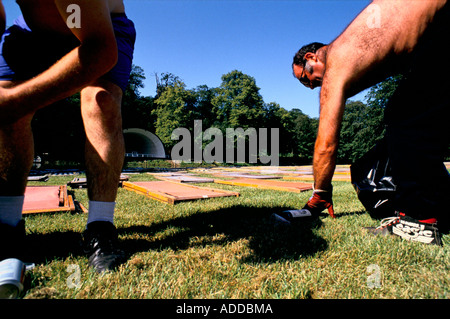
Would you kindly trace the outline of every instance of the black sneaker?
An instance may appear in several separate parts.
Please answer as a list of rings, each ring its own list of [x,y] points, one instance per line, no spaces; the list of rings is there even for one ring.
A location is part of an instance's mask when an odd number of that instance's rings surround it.
[[[92,222],[87,225],[87,229],[83,232],[83,247],[84,251],[89,257],[89,266],[93,267],[98,273],[110,270],[113,270],[118,266],[125,261],[125,256],[124,252],[117,248],[118,244],[118,237],[116,227],[110,222],[106,222],[98,221],[96,222]]]
[[[25,223],[22,219],[16,227],[5,224],[0,224],[0,261],[4,259],[11,258],[23,259],[23,254],[25,238]]]
[[[395,217],[386,218],[381,220],[381,225],[378,227],[369,227],[365,228],[372,234],[377,235],[396,235],[406,240],[420,242],[430,244],[442,245],[441,241],[441,237],[437,227],[437,223],[427,223],[407,216],[403,213],[397,212]]]

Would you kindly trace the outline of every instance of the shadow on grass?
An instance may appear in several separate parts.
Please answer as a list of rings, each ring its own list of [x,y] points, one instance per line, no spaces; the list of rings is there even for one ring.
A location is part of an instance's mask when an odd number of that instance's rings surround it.
[[[248,262],[273,262],[279,260],[287,260],[310,256],[327,248],[327,244],[325,240],[315,234],[314,230],[320,227],[322,223],[320,219],[310,220],[305,220],[291,227],[275,228],[270,219],[271,213],[287,209],[282,207],[270,208],[254,208],[243,206],[233,206],[235,207],[204,213],[200,213],[192,216],[173,219],[165,222],[149,226],[135,226],[119,229],[119,233],[128,235],[137,234],[153,236],[168,229],[177,229],[173,235],[167,235],[161,240],[152,241],[131,239],[122,241],[125,250],[132,254],[138,252],[152,250],[162,250],[168,248],[176,251],[210,244],[225,245],[230,242],[246,238],[249,242],[249,248],[254,252],[243,261]],[[214,235],[220,235],[220,240],[213,239]],[[200,240],[191,240],[194,238],[200,238]]]
[[[23,261],[27,262],[31,262],[39,264],[42,263],[49,262],[55,259],[64,259],[71,256],[77,257],[83,255],[81,244],[81,240],[82,236],[81,233],[70,231],[64,232],[54,232],[46,234],[30,234],[26,235]]]
[[[272,213],[286,209],[285,207],[255,208],[237,205],[233,207],[174,219],[148,226],[134,226],[123,228],[118,228],[119,235],[137,235],[135,239],[126,239],[120,241],[121,248],[130,256],[135,253],[152,250],[163,250],[169,248],[176,251],[183,250],[193,247],[199,247],[211,244],[216,245],[225,245],[230,242],[242,239],[247,239],[252,253],[243,261],[250,263],[258,262],[265,263],[280,260],[290,260],[313,255],[318,252],[327,249],[327,242],[313,231],[322,225],[321,219],[307,220],[287,228],[275,228],[270,218]],[[70,231],[64,232],[54,232],[46,234],[30,234],[26,236],[25,255],[24,261],[31,261],[38,264],[48,262],[52,260],[83,256],[81,245],[81,233]],[[144,236],[153,236],[174,228],[173,234],[163,235],[161,240],[145,240]],[[192,240],[197,238],[201,240]]]

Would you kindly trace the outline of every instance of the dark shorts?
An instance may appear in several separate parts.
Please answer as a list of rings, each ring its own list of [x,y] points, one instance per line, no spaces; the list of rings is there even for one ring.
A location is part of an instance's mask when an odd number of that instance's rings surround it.
[[[23,81],[31,78],[46,70],[66,54],[79,45],[78,40],[64,37],[59,38],[54,36],[50,37],[30,30],[22,16],[14,21],[14,25],[7,29],[1,38],[0,47],[0,81]],[[108,80],[117,85],[124,91],[127,86],[132,66],[132,62],[136,35],[136,31],[133,22],[127,18],[126,14],[112,14],[111,17],[118,47],[118,62],[103,78]]]

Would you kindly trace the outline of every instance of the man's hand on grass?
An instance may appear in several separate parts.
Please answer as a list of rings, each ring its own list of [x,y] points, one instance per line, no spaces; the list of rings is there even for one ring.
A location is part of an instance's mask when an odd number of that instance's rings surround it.
[[[306,204],[303,208],[309,210],[312,215],[317,215],[324,210],[327,209],[331,217],[335,219],[332,197],[332,191],[314,190],[312,195]]]

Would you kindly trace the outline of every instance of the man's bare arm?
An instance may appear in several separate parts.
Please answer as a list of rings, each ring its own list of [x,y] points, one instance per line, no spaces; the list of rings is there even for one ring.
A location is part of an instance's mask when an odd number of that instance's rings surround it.
[[[17,111],[14,115],[6,112],[6,117],[19,117],[36,110],[75,93],[110,70],[115,64],[117,60],[117,47],[107,2],[106,0],[93,1],[89,0],[54,0],[65,22],[69,15],[66,11],[69,4],[76,4],[80,6],[81,20],[81,28],[71,28],[72,33],[80,40],[80,45],[67,54],[47,70],[34,78],[10,89],[2,89],[0,97],[2,106],[8,106]]]
[[[371,6],[378,6],[381,20],[381,27],[370,27],[368,23],[373,13],[370,6],[363,10],[347,28],[330,46],[327,53],[326,71],[324,77],[320,97],[320,114],[318,134],[316,141],[313,161],[315,185],[316,189],[327,189],[331,186],[331,182],[335,167],[340,129],[346,99],[364,89],[389,76],[393,65],[401,57],[411,52],[436,14],[445,4],[447,0],[408,1],[403,0],[381,0],[372,2]]]

